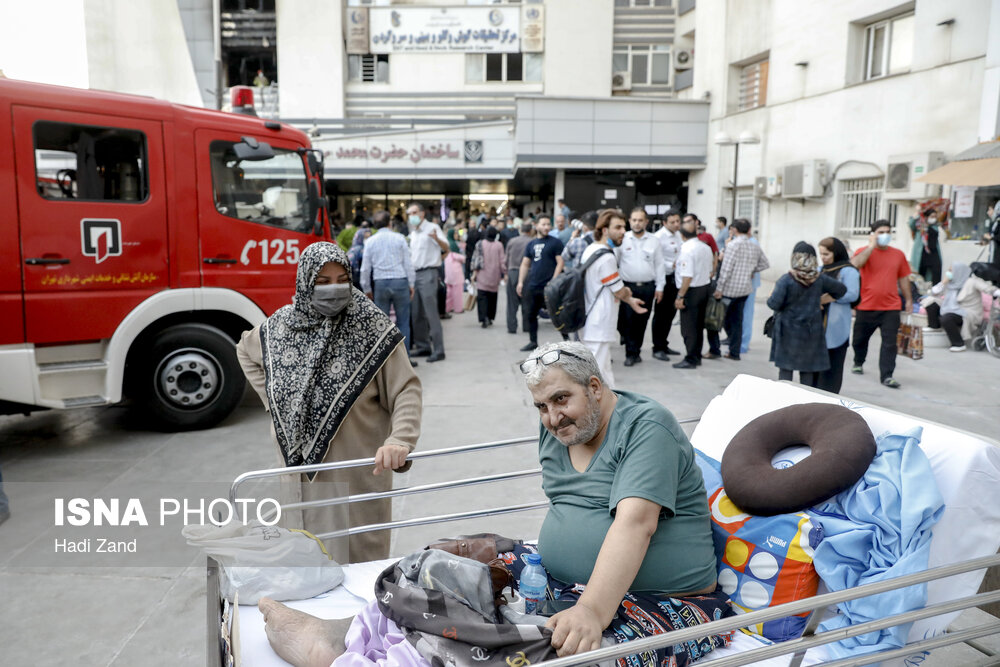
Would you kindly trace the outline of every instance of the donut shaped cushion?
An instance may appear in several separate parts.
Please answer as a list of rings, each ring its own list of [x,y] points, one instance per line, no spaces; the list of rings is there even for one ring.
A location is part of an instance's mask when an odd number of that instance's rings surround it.
[[[840,405],[810,403],[790,406],[765,414],[751,421],[735,435],[724,452],[721,463],[721,474],[726,494],[745,513],[767,516],[799,511],[817,504],[849,488],[863,476],[876,453],[875,439],[866,421],[855,412]],[[794,445],[808,445],[812,451],[810,455],[788,469],[774,469],[771,464],[772,457],[781,450]]]

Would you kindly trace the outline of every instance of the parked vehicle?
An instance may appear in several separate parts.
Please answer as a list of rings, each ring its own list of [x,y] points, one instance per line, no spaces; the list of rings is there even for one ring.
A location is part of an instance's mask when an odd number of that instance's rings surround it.
[[[0,79],[0,413],[115,404],[127,397],[162,428],[178,430],[210,427],[225,418],[238,405],[245,383],[233,349],[238,336],[291,299],[299,252],[310,243],[330,239],[322,196],[322,158],[302,132],[276,121],[182,106],[148,98]]]

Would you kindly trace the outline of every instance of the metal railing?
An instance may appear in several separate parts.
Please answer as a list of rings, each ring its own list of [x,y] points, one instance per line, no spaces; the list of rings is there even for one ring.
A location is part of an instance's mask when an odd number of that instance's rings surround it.
[[[769,621],[809,612],[810,616],[802,636],[796,639],[710,660],[711,667],[735,667],[778,656],[793,655],[789,667],[799,667],[808,649],[845,639],[936,616],[1000,601],[1000,591],[989,591],[859,624],[816,633],[824,612],[833,605],[990,567],[1000,566],[1000,553],[947,565],[920,572],[783,604],[729,618],[563,658],[537,663],[534,667],[575,667],[618,658],[702,638],[709,635],[726,633]],[[536,476],[540,475],[540,469],[530,469],[441,482],[415,485],[386,491],[281,505],[283,510],[339,505],[418,494]],[[852,667],[884,661],[1000,633],[1000,619],[955,632],[940,635],[892,650],[823,663],[838,667]],[[547,500],[372,524],[316,535],[322,539],[541,509],[548,506]],[[374,457],[340,462],[251,471],[238,476],[231,485],[230,500],[235,508],[239,487],[248,481],[286,475],[361,467],[374,465]],[[535,443],[538,437],[533,436],[413,453],[408,456],[408,460],[419,460]],[[696,423],[698,418],[678,420],[682,424]]]

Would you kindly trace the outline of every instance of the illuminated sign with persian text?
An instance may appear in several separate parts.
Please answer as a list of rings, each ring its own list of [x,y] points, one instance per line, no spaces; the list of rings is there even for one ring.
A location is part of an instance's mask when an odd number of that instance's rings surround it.
[[[368,25],[371,54],[402,52],[456,52],[513,53],[521,51],[521,37],[520,33],[521,7],[452,7],[374,7],[369,9]]]

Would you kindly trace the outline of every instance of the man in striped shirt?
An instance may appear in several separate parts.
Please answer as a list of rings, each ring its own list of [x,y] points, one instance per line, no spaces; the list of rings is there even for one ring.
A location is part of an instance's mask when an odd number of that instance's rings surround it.
[[[410,325],[410,306],[414,291],[415,277],[409,246],[404,236],[389,227],[390,217],[388,211],[378,211],[372,220],[377,232],[366,241],[362,260],[360,281],[363,292],[388,316],[391,307],[395,310],[397,326],[404,338],[408,352],[411,338]],[[411,360],[413,367],[418,364]]]
[[[742,344],[744,305],[753,290],[752,280],[753,274],[769,268],[769,263],[760,246],[750,240],[749,235],[751,226],[748,220],[741,218],[734,221],[732,226],[736,233],[735,238],[727,243],[716,287],[715,298],[723,298],[729,300],[726,310],[724,329],[729,339],[729,351],[724,357],[739,361]]]

